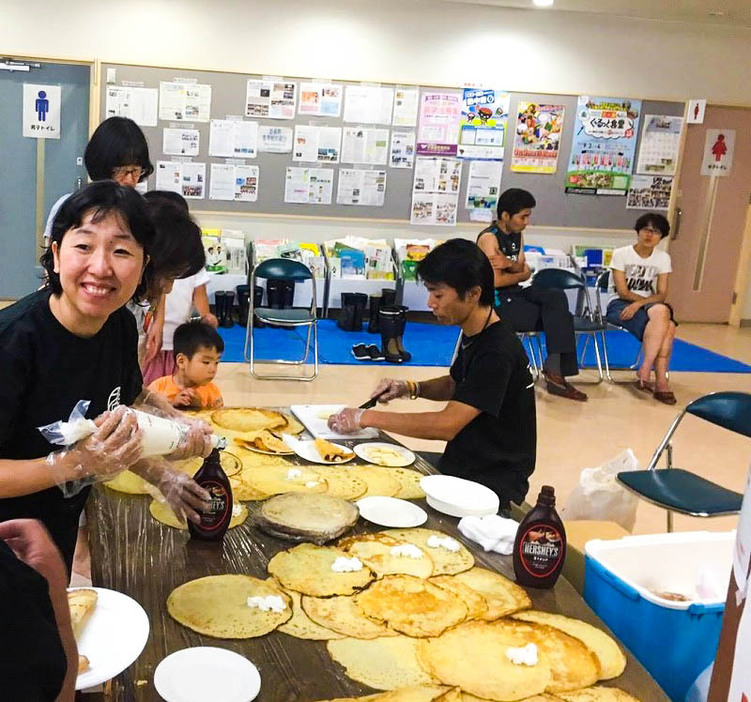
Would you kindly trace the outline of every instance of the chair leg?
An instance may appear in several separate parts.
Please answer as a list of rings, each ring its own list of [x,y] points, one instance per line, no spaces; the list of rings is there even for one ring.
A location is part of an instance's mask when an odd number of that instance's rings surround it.
[[[671,510],[667,510],[667,531],[668,533],[672,533],[674,528],[673,518],[674,514]]]
[[[601,383],[604,379],[602,363],[599,349],[596,337],[596,333],[592,333],[592,338],[595,354],[599,377],[598,383]],[[587,339],[591,336],[588,334]]]
[[[612,377],[610,370],[609,360],[607,348],[606,333],[605,329],[600,332],[602,342],[603,354],[606,376],[610,383],[616,383]]]
[[[579,357],[579,365],[582,366],[584,365],[586,353],[590,340],[590,335],[586,334],[588,335],[584,335],[584,342],[581,353]]]

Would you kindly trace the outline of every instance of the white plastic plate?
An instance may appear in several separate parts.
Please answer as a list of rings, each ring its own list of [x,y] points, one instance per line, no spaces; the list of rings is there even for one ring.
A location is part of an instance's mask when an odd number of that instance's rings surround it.
[[[408,449],[399,445],[386,442],[369,442],[356,445],[353,449],[357,456],[366,461],[373,464],[389,467],[403,467],[412,464],[415,460],[415,454]],[[393,453],[393,462],[390,462],[379,456],[380,451],[387,451]]]
[[[382,526],[396,528],[408,528],[422,525],[427,521],[428,515],[422,508],[411,502],[397,498],[381,496],[371,496],[360,499],[356,503],[362,517],[375,524]]]
[[[430,475],[422,478],[420,484],[427,497],[428,504],[436,510],[451,516],[460,517],[473,515],[480,516],[498,513],[500,502],[498,496],[487,487],[479,483],[454,476],[442,475]]]

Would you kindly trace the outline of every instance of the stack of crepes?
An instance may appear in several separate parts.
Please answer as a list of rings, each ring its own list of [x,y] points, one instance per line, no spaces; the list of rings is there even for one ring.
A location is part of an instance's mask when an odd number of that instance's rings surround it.
[[[234,639],[270,632],[270,618],[280,632],[299,638],[325,640],[330,655],[351,679],[383,692],[363,699],[418,701],[551,700],[634,700],[618,688],[596,686],[597,681],[616,678],[625,670],[626,658],[614,639],[590,624],[556,614],[531,610],[527,592],[501,575],[475,565],[473,555],[458,541],[435,530],[395,529],[340,538],[335,547],[304,543],[275,555],[268,563],[269,581],[256,581],[248,576],[213,576],[184,584],[171,593],[167,608],[178,621],[207,635],[226,637],[228,623],[232,623]],[[274,590],[277,600],[253,600],[258,606],[248,604],[260,585]],[[243,578],[243,586],[230,596],[222,579]],[[266,627],[235,628],[239,620],[257,620],[266,617]],[[276,611],[261,612],[260,605],[271,607],[276,602]],[[212,602],[222,602],[219,612]]]

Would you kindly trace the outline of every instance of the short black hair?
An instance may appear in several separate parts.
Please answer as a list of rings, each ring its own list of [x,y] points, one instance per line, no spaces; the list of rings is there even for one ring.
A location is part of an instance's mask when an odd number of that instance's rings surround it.
[[[642,215],[635,221],[634,229],[637,233],[642,229],[648,226],[650,226],[659,230],[661,234],[661,239],[669,235],[670,231],[670,225],[666,217],[660,213],[650,212]]]
[[[190,360],[200,348],[215,349],[220,355],[224,350],[224,341],[215,328],[199,319],[195,319],[178,326],[174,333],[173,342],[174,358],[179,354],[183,354]]]
[[[111,179],[116,168],[121,166],[136,165],[140,166],[143,172],[139,181],[143,181],[155,170],[150,160],[147,141],[141,129],[133,120],[123,117],[113,116],[101,123],[94,132],[85,149],[84,160],[87,171],[92,181]]]
[[[506,190],[500,195],[497,206],[497,216],[499,220],[503,212],[507,212],[510,216],[514,216],[522,210],[527,208],[531,209],[536,206],[536,201],[533,195],[529,191],[518,188],[511,188]]]
[[[200,229],[190,216],[186,208],[170,196],[177,194],[157,191],[146,200],[146,207],[155,229],[155,239],[151,249],[151,258],[147,282],[149,299],[156,298],[160,293],[165,280],[170,279],[183,278],[194,275],[205,267],[206,262]]]
[[[144,194],[144,198],[148,201],[155,200],[164,200],[169,201],[182,209],[187,214],[189,214],[189,205],[183,196],[176,192],[165,190],[150,190]]]
[[[445,284],[456,291],[460,299],[464,299],[467,292],[478,285],[481,289],[479,302],[482,307],[492,305],[494,301],[494,277],[492,267],[485,253],[474,243],[468,240],[456,238],[447,241],[433,249],[417,266],[417,278],[427,284]]]
[[[102,180],[88,185],[68,197],[60,207],[53,221],[48,246],[40,257],[40,263],[46,272],[45,288],[50,289],[54,295],[59,296],[62,292],[59,274],[54,271],[54,258],[52,250],[52,243],[56,243],[59,248],[66,233],[70,230],[81,226],[85,217],[89,212],[93,212],[92,222],[96,223],[113,214],[121,218],[136,241],[144,249],[144,261],[151,252],[155,237],[155,230],[146,208],[146,204],[141,195],[133,189],[109,180]],[[149,262],[132,298],[136,302],[143,299],[147,288],[146,282],[151,261]]]

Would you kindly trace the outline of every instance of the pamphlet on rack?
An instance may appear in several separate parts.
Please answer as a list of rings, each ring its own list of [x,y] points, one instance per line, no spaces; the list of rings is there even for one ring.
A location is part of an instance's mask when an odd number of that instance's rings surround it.
[[[224,229],[221,233],[221,243],[224,249],[226,262],[228,273],[242,275],[246,274],[247,270],[247,259],[245,237],[244,233],[239,230],[232,230]]]

